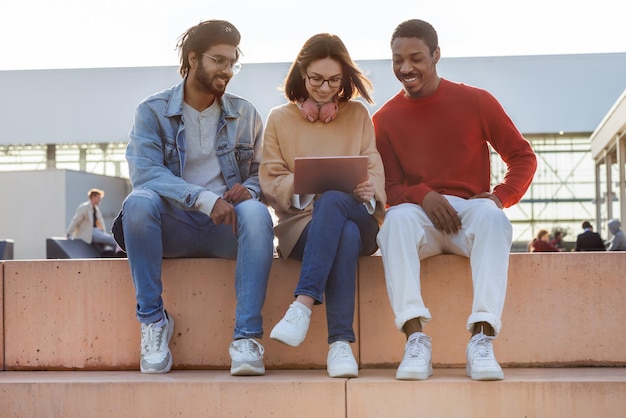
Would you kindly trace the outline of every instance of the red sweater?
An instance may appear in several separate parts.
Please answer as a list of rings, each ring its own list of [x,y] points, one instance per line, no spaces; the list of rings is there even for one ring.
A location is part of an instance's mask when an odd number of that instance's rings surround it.
[[[548,242],[540,240],[535,238],[532,243],[531,246],[533,252],[559,252],[559,249],[558,249]]]
[[[485,90],[441,79],[441,84],[432,95],[422,98],[409,98],[401,91],[387,102],[373,115],[378,149],[383,161],[386,180],[387,204],[415,203],[421,204],[425,195],[432,190],[442,194],[468,198],[482,192],[491,192],[500,199],[504,207],[510,207],[520,200],[531,183],[536,167],[536,158],[528,142],[522,136],[497,100]],[[490,190],[490,158],[488,142],[507,164],[507,171],[500,183]]]

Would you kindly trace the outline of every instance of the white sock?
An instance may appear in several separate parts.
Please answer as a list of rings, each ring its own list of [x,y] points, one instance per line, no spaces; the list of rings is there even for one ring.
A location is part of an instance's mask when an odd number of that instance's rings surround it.
[[[297,301],[293,301],[292,305],[301,310],[309,316],[310,316],[312,312],[310,308],[309,308],[303,304]]]

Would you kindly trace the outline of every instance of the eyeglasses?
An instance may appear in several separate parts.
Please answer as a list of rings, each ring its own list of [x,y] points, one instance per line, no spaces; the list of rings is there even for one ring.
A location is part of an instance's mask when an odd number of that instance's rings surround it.
[[[216,66],[220,70],[224,70],[229,66],[233,73],[233,75],[241,71],[242,66],[240,62],[230,60],[222,56],[213,56],[206,53],[201,54],[213,60]]]
[[[327,81],[329,88],[336,88],[341,86],[342,80],[342,76],[334,77],[329,79],[325,79],[322,77],[317,75],[311,76],[306,73],[309,83],[314,87],[321,87]]]

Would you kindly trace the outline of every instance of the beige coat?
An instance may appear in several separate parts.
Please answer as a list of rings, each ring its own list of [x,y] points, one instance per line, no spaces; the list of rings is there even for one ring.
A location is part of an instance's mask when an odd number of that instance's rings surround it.
[[[295,103],[287,103],[271,110],[265,127],[263,155],[259,171],[260,184],[265,197],[274,210],[278,218],[275,233],[279,241],[280,252],[284,258],[288,257],[305,227],[311,221],[313,202],[302,210],[292,207],[294,158],[312,156],[365,155],[369,157],[368,174],[375,187],[376,208],[374,214],[378,222],[382,223],[386,198],[384,186],[384,172],[381,158],[376,148],[374,130],[368,110],[363,103],[355,100],[339,103],[339,112],[336,119],[328,123],[307,121],[301,114]]]
[[[79,205],[67,229],[66,234],[67,235],[74,239],[79,238],[89,244],[91,244],[93,236],[93,207],[90,200]],[[96,215],[98,223],[98,228],[105,232],[105,224],[104,219],[99,207],[96,205]]]

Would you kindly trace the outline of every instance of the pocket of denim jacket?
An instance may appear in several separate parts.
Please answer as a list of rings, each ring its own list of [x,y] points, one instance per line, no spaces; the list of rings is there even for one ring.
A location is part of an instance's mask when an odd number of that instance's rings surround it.
[[[235,144],[235,157],[238,162],[246,162],[252,160],[254,155],[254,147],[250,144]]]

